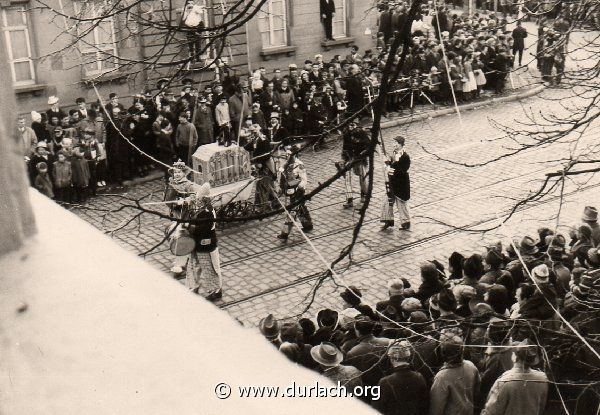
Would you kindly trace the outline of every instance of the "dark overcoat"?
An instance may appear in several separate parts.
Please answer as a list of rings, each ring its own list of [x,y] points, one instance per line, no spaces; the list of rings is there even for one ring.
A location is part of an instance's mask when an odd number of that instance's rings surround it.
[[[396,161],[395,161],[390,164],[391,169],[389,176],[390,189],[394,195],[404,201],[408,201],[410,198],[410,180],[408,171],[411,163],[409,155],[407,153],[403,153],[401,157]]]

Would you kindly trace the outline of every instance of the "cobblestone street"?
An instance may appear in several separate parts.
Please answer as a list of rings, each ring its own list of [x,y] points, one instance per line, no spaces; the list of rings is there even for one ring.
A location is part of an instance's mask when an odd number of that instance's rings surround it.
[[[536,233],[539,225],[554,226],[559,204],[557,195],[550,195],[538,204],[526,206],[511,218],[504,227],[484,234],[472,231],[496,226],[517,201],[538,188],[545,173],[553,170],[554,154],[540,148],[476,168],[469,168],[439,160],[444,159],[459,161],[464,164],[479,163],[499,157],[511,144],[501,138],[501,132],[490,125],[489,119],[507,125],[522,117],[525,108],[538,110],[548,103],[543,98],[558,92],[550,90],[538,97],[519,102],[500,104],[462,113],[462,128],[456,114],[384,130],[382,134],[389,149],[394,136],[401,134],[407,138],[407,150],[412,159],[411,169],[413,226],[410,232],[395,230],[380,231],[379,217],[384,196],[381,163],[376,166],[374,196],[349,268],[342,262],[338,284],[354,284],[364,291],[369,302],[385,297],[387,281],[395,277],[405,277],[418,285],[418,266],[422,261],[435,258],[443,262],[455,249],[465,253],[481,251],[485,243]],[[306,304],[305,297],[318,277],[326,268],[296,229],[285,243],[277,239],[283,215],[261,221],[228,225],[219,235],[224,284],[223,300],[216,304],[239,320],[252,325],[270,311],[281,317],[301,312]],[[309,203],[315,229],[308,234],[315,247],[327,261],[333,261],[350,240],[358,212],[341,208],[345,198],[343,180],[339,180]],[[136,254],[144,252],[161,241],[167,221],[144,215],[113,235],[116,241]],[[560,226],[573,225],[585,204],[600,204],[600,194],[596,191],[599,181],[595,178],[581,185],[573,182],[565,188],[564,204],[559,221]],[[103,218],[102,213],[92,209],[118,206],[120,198],[108,195],[92,199],[87,210],[75,210],[81,217],[104,231],[110,230],[134,215],[130,208]],[[335,141],[324,151],[302,155],[309,173],[310,189],[335,172],[334,162],[339,159],[342,144]],[[148,195],[143,201],[160,201],[164,183],[159,179],[131,188],[127,195],[136,198]],[[173,257],[165,243],[144,258],[165,273],[165,278],[172,278],[168,273]],[[313,306],[337,305],[339,301],[336,285],[328,281],[318,291]],[[589,130],[587,139],[594,134]]]

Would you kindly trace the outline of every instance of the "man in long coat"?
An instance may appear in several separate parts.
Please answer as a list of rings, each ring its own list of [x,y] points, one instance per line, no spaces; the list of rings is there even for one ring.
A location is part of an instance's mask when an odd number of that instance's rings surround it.
[[[410,213],[408,203],[410,199],[410,179],[408,171],[410,167],[410,158],[404,149],[405,139],[401,135],[395,138],[396,143],[392,154],[387,162],[388,168],[389,188],[399,213],[401,230],[406,230],[410,229]],[[386,228],[394,224],[387,222],[384,226]]]
[[[214,122],[211,108],[207,107],[207,101],[205,97],[201,97],[199,101],[199,107],[197,111],[196,111],[194,123],[198,134],[198,144],[201,145],[210,144],[214,142]]]

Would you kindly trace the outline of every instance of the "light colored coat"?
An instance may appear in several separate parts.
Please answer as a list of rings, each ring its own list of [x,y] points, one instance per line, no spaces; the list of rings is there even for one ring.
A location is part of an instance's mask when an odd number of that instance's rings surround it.
[[[17,128],[16,132],[16,136],[19,141],[20,146],[21,144],[22,154],[25,156],[30,156],[34,150],[38,140],[36,135],[32,128],[25,126],[22,132]]]
[[[487,402],[481,415],[543,415],[546,404],[548,389],[548,378],[543,372],[531,369],[525,371],[523,368],[515,367],[507,371],[495,382],[489,394]]]

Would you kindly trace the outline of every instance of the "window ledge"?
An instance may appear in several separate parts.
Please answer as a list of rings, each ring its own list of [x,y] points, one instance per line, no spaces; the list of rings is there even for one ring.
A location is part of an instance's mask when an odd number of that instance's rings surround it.
[[[92,83],[106,83],[116,81],[120,83],[125,83],[127,76],[127,74],[119,71],[114,71],[116,72],[111,72],[99,75],[89,76],[82,78],[82,82],[86,84],[91,87]]]
[[[294,46],[283,46],[279,47],[264,49],[260,52],[260,56],[265,60],[267,60],[271,57],[274,57],[280,55],[293,56],[297,48]]]
[[[321,44],[323,48],[327,51],[333,47],[338,46],[345,46],[354,43],[355,39],[354,37],[345,37],[341,38],[338,38],[334,40],[325,40],[321,41]]]
[[[44,91],[47,87],[47,85],[43,84],[31,84],[29,85],[16,86],[15,85],[14,90],[16,94],[24,94],[29,93],[38,94]]]

